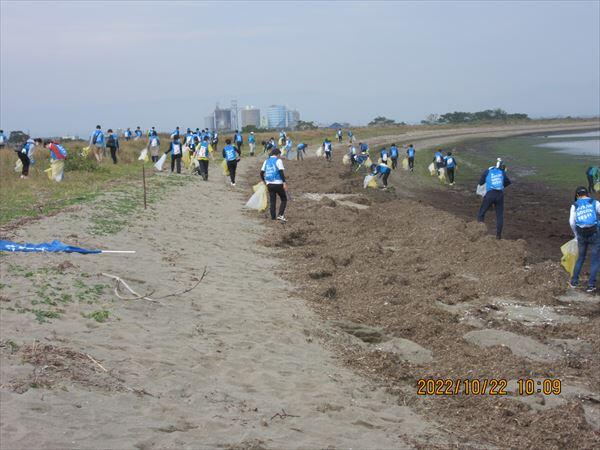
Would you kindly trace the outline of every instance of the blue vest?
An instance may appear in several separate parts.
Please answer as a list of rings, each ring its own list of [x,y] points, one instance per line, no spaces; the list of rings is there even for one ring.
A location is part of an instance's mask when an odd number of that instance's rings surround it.
[[[243,140],[242,135],[240,134],[236,134],[235,137],[235,142],[238,143],[242,142]]]
[[[299,150],[304,150],[306,148],[306,144],[302,143],[298,145],[297,148]]]
[[[456,163],[454,157],[450,156],[446,158],[446,166],[451,169],[453,169],[456,165]]]
[[[408,157],[413,158],[415,155],[415,149],[413,147],[409,147],[407,151]]]
[[[277,163],[278,157],[272,156],[266,160],[265,165],[265,171],[264,178],[267,183],[272,183],[276,181],[283,181],[277,167]]]
[[[291,140],[287,140],[285,148],[288,150],[291,150],[292,148],[292,142]]]
[[[442,162],[443,160],[443,156],[441,152],[436,152],[434,155],[435,161],[438,162]]]
[[[367,152],[369,150],[369,146],[366,144],[361,144],[360,146],[361,152]]]
[[[391,153],[391,157],[393,158],[397,158],[398,156],[398,148],[396,146],[392,146],[390,149]]]
[[[255,137],[254,135],[250,135],[248,138],[248,142],[251,143],[255,143],[256,141],[255,142]]]
[[[230,145],[226,145],[224,149],[226,161],[233,161],[237,159],[237,154],[234,146]]]
[[[180,131],[177,129],[175,129],[172,134],[174,136],[178,136],[180,135]]]
[[[102,131],[101,130],[97,130],[94,132],[93,143],[96,144],[100,145],[104,143],[104,135]]]
[[[137,137],[141,137],[142,135],[142,131],[140,130],[136,130],[135,133]]]
[[[489,191],[494,190],[498,190],[502,191],[504,188],[504,171],[498,168],[494,167],[494,168],[489,169],[486,178],[486,190]]]
[[[378,164],[378,169],[379,173],[384,174],[389,173],[391,170],[388,166],[384,164],[380,164],[379,166]]]
[[[388,154],[387,150],[383,149],[382,151],[381,149],[380,155],[382,160],[386,160],[388,156]]]
[[[596,200],[589,198],[584,199],[579,199],[574,203],[575,209],[575,222],[577,227],[583,228],[598,225],[598,219],[596,211]]]

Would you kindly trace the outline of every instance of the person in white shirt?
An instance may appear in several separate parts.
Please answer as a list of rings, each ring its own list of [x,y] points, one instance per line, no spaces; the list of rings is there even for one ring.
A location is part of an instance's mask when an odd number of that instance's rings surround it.
[[[284,215],[287,203],[287,194],[286,196],[287,187],[286,178],[285,178],[283,161],[280,159],[281,151],[276,148],[270,152],[270,157],[263,163],[260,174],[262,181],[266,183],[269,196],[270,215],[272,220],[276,219],[285,223],[287,220]],[[279,213],[276,217],[276,199],[279,195],[280,201]]]

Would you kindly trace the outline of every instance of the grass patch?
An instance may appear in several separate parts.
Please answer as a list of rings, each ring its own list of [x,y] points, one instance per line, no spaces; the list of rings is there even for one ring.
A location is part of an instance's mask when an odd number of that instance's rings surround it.
[[[109,317],[109,311],[107,310],[98,310],[100,311],[95,311],[91,313],[82,315],[86,318],[95,320],[96,322],[103,323],[107,321]]]

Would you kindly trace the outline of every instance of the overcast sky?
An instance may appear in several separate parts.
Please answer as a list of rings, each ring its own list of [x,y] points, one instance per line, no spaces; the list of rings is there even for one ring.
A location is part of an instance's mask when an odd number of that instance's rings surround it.
[[[252,103],[265,111],[269,104],[284,104],[298,109],[305,121],[366,123],[379,114],[401,121],[418,122],[428,114],[460,110],[472,111],[496,107],[537,116],[600,114],[600,5],[599,1],[506,2],[273,2],[95,2],[1,1],[0,125],[5,130],[30,129],[33,134],[88,133],[99,122],[103,127],[154,126],[167,131],[176,125],[201,127],[217,101],[226,106],[235,98],[240,106]]]

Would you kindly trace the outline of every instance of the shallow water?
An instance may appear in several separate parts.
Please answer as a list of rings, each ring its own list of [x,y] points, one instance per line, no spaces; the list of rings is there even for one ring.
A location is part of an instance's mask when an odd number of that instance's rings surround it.
[[[573,155],[594,156],[600,158],[600,139],[587,139],[589,140],[569,141],[553,142],[543,143],[535,146],[540,147],[555,149],[560,153],[564,153]]]
[[[581,133],[563,134],[550,135],[544,137],[551,139],[562,138],[583,138],[600,137],[600,130],[595,131]]]

